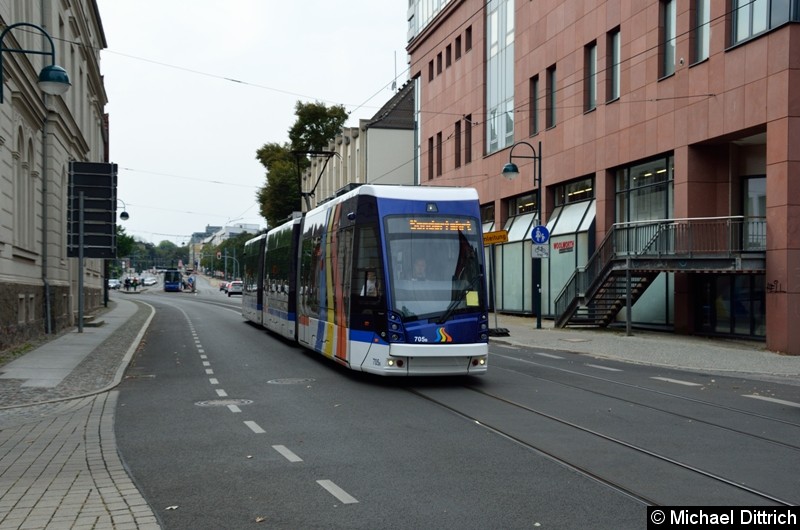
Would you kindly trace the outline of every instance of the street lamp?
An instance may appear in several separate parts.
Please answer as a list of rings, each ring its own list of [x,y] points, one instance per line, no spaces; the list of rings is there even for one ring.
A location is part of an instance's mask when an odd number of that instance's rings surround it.
[[[541,226],[541,175],[542,171],[541,167],[542,159],[541,142],[538,143],[538,150],[529,143],[523,141],[513,144],[509,153],[509,162],[505,164],[502,170],[502,175],[511,181],[520,175],[518,166],[512,161],[516,158],[534,160],[533,171],[533,183],[536,195],[535,214],[537,226]],[[536,328],[541,330],[541,258],[532,255],[533,291],[533,308],[536,313]],[[514,149],[521,145],[527,146],[531,151],[533,155],[514,155]]]
[[[44,29],[36,25],[22,22],[10,25],[4,29],[0,35],[0,103],[3,103],[3,73],[2,52],[19,53],[25,53],[50,56],[51,60],[51,64],[43,68],[39,74],[38,79],[38,83],[43,92],[52,95],[64,95],[71,85],[66,70],[55,64],[55,50],[53,40]],[[8,32],[14,28],[22,26],[33,28],[42,33],[48,39],[50,46],[50,51],[36,50],[30,50],[18,48],[8,48],[3,45],[3,40]]]
[[[117,199],[118,202],[122,202],[123,206],[123,210],[120,214],[119,217],[122,221],[126,221],[129,219],[129,215],[127,211],[126,212],[127,208],[126,203],[122,200],[121,199]]]

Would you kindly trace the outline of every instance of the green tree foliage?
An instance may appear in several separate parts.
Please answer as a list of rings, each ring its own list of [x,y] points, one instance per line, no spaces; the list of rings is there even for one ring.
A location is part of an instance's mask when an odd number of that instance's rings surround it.
[[[322,103],[304,103],[297,101],[295,111],[297,118],[295,124],[289,129],[289,139],[293,150],[307,151],[312,150],[324,150],[330,140],[340,133],[342,127],[348,118],[348,114],[343,106],[339,105],[328,107]]]
[[[311,165],[307,157],[294,152],[315,151],[324,150],[328,144],[341,130],[348,117],[345,107],[338,105],[328,107],[322,103],[304,103],[297,101],[295,109],[296,121],[289,130],[290,144],[267,143],[256,152],[256,158],[267,169],[266,184],[256,192],[256,198],[260,206],[260,212],[271,228],[281,223],[293,212],[301,209],[299,175]]]

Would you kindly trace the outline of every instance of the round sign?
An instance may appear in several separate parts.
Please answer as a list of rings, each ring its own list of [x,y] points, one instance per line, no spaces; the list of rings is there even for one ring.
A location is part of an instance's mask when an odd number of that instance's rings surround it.
[[[549,240],[550,235],[548,229],[544,226],[539,225],[534,227],[531,232],[531,239],[534,244],[546,244]]]

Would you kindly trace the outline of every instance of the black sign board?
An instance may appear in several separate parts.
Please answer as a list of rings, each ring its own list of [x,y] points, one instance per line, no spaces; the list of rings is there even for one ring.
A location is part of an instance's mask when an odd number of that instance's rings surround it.
[[[81,224],[80,197],[83,192],[83,258],[116,258],[116,209],[117,165],[109,163],[78,162],[74,161],[70,163],[68,209],[68,257],[80,257],[80,232]]]

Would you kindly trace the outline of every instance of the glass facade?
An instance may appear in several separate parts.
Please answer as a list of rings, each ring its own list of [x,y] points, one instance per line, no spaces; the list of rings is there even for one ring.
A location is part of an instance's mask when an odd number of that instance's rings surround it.
[[[514,0],[489,0],[487,5],[486,26],[486,103],[487,113],[486,136],[486,153],[492,153],[512,145],[514,136]]]

